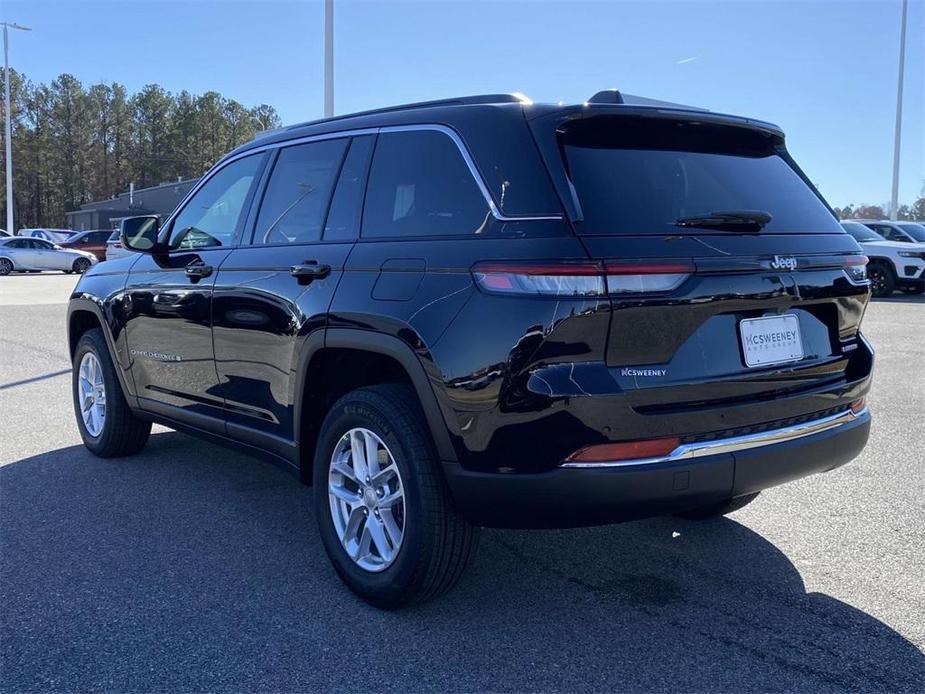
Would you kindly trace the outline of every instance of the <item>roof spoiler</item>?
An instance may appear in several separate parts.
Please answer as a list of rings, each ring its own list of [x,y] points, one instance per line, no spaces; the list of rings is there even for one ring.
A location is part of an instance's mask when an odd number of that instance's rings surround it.
[[[617,89],[606,89],[598,92],[586,101],[587,104],[599,104],[640,106],[659,107],[704,112],[709,112],[708,109],[642,97],[623,93]]]

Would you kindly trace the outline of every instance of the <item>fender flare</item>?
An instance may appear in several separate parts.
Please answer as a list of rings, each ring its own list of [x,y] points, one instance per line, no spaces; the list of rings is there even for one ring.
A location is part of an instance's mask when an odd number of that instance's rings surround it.
[[[323,348],[340,348],[377,353],[391,358],[398,362],[408,375],[419,400],[440,460],[454,463],[457,459],[448,428],[429,378],[420,359],[410,346],[398,338],[387,334],[364,330],[345,328],[326,328],[310,333],[304,341],[297,372],[294,411],[295,422],[301,421],[304,392],[308,367],[314,355]],[[296,425],[296,446],[301,447],[299,428]]]
[[[92,299],[85,297],[74,297],[69,301],[67,313],[67,327],[69,351],[73,365],[73,354],[77,344],[71,344],[71,325],[74,313],[81,312],[87,312],[93,314],[101,327],[119,382],[123,395],[132,409],[137,409],[137,400],[126,379],[126,374],[118,357],[118,353],[110,326],[98,304]]]

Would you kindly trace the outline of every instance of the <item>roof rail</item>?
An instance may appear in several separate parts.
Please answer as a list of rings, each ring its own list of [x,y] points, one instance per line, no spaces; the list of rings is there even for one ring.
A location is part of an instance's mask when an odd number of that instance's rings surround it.
[[[445,106],[514,103],[530,103],[529,99],[522,94],[491,94],[457,97],[384,107],[365,111],[349,113],[327,118],[304,122],[285,127],[280,130],[290,130],[296,128],[346,119],[356,117],[409,110]]]

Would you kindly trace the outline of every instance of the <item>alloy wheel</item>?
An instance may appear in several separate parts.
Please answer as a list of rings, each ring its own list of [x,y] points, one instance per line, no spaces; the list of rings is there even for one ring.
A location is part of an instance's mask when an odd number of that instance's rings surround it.
[[[11,273],[13,269],[13,264],[9,259],[5,258],[0,258],[0,275],[7,275]]]
[[[90,266],[90,262],[84,258],[78,258],[74,263],[73,270],[78,273],[82,274],[88,270]]]
[[[395,459],[384,442],[373,432],[364,428],[354,428],[345,433],[336,445],[330,461],[328,475],[328,490],[330,510],[336,533],[346,553],[355,564],[366,571],[379,572],[389,567],[395,560],[401,547],[405,529],[405,500],[403,483]]]
[[[85,427],[90,436],[97,437],[102,433],[105,424],[106,408],[106,393],[102,370],[99,360],[93,352],[86,352],[82,358],[79,366],[78,377],[78,389],[80,413]]]

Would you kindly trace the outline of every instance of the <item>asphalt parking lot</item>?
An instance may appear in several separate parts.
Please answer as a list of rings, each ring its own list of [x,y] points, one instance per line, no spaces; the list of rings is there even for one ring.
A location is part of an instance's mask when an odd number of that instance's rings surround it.
[[[486,531],[476,563],[456,590],[439,601],[396,613],[383,613],[361,603],[344,588],[329,565],[314,525],[310,491],[275,467],[159,427],[141,456],[101,461],[84,450],[73,422],[64,317],[73,276],[0,277],[0,690],[7,692],[74,690],[189,691],[445,690],[460,691],[741,691],[745,690],[922,691],[925,686],[925,368],[925,303],[902,296],[870,305],[864,330],[877,349],[872,438],[864,454],[844,468],[769,491],[753,504],[725,519],[699,523],[667,518],[600,528],[553,532]]]

